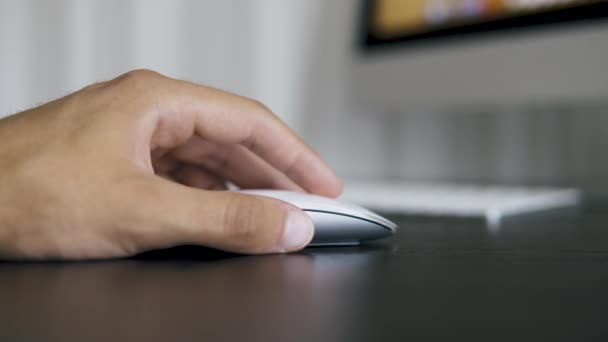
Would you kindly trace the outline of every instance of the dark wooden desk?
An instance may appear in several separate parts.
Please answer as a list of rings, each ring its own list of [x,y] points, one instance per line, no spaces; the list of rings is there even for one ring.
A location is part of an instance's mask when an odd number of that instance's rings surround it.
[[[481,222],[443,219],[397,219],[402,228],[394,239],[358,247],[308,249],[295,255],[242,257],[195,248],[187,248],[151,253],[136,259],[105,262],[29,264],[0,263],[0,341],[61,340],[78,341],[153,340],[338,341],[359,341],[460,340],[465,341],[518,340],[553,341],[608,340],[608,214],[588,213],[579,217],[528,220],[508,223],[496,231],[486,229]]]

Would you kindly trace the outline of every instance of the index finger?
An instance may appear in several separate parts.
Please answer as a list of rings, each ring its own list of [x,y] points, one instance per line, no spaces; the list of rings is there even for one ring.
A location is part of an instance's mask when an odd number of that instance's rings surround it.
[[[180,104],[176,112],[177,116],[192,112],[194,116],[194,129],[197,135],[212,142],[220,144],[242,144],[248,148],[303,188],[309,192],[332,197],[336,197],[342,192],[342,183],[330,167],[284,123],[264,105],[257,101],[212,88],[204,87],[187,82],[179,81],[188,96],[180,98]]]

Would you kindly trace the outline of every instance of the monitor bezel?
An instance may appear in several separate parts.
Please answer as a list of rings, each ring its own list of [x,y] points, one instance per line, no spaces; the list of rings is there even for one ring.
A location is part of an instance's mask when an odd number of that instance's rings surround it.
[[[603,1],[543,12],[505,18],[463,26],[445,28],[421,33],[409,34],[404,34],[388,38],[380,37],[374,34],[372,27],[373,11],[376,0],[361,0],[361,31],[358,47],[365,52],[370,52],[396,48],[400,49],[418,46],[422,44],[433,44],[462,39],[471,39],[489,34],[522,32],[531,29],[537,29],[551,27],[557,25],[586,23],[590,21],[608,20],[608,1]]]

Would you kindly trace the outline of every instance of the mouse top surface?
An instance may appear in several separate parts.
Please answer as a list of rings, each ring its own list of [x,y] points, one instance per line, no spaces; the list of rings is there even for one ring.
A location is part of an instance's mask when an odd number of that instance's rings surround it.
[[[343,215],[372,222],[382,226],[392,231],[396,231],[397,225],[391,221],[369,210],[354,204],[312,194],[280,190],[241,190],[238,192],[255,195],[265,196],[281,200],[289,203],[305,211],[312,212],[321,212],[330,214]]]

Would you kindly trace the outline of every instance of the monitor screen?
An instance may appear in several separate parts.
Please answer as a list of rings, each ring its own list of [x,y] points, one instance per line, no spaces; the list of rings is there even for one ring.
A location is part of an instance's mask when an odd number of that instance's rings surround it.
[[[443,37],[470,35],[476,33],[542,25],[551,23],[580,21],[586,19],[608,17],[608,1],[604,0],[364,0],[364,46],[369,47],[398,43],[433,40]]]

